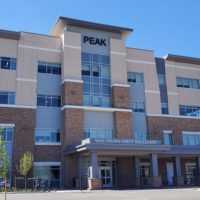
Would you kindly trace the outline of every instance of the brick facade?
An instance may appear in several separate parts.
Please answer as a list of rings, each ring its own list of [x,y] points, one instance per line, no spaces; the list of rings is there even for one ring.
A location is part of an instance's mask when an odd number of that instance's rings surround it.
[[[47,145],[35,145],[34,158],[35,162],[61,162],[61,146]]]
[[[117,164],[116,162],[117,172],[117,187],[122,188],[124,187],[129,188],[133,188],[135,183],[134,168],[134,162],[133,157],[121,157],[117,158]]]
[[[83,101],[82,98],[83,98],[82,95],[82,83],[74,82],[64,82],[62,85],[62,105],[80,105],[84,104],[81,102]]]
[[[14,130],[13,143],[13,151],[12,170],[12,174],[14,174],[18,175],[18,173],[16,169],[16,167],[19,163],[20,158],[22,157],[25,152],[30,152],[34,155],[35,134],[36,113],[35,109],[14,108],[0,108],[0,123],[4,124],[6,123],[11,124],[15,124]],[[32,170],[29,174],[30,178],[32,175]]]
[[[182,131],[200,131],[200,126],[199,119],[190,119],[184,118],[164,117],[160,117],[148,116],[147,118],[149,135],[149,139],[158,140],[159,140],[163,141],[163,130],[171,130],[172,132],[172,138],[173,144],[179,145],[177,144],[182,144]]]
[[[113,86],[112,89],[112,103],[114,108],[130,108],[130,96],[129,87],[125,87]]]
[[[130,112],[126,112],[116,111],[115,113],[114,111],[114,116],[115,130],[115,134],[116,138],[121,139],[131,139],[133,138],[132,127],[132,113]]]

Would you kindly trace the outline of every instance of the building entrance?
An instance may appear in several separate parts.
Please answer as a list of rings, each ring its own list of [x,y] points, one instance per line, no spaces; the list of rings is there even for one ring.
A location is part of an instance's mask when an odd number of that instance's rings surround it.
[[[103,187],[111,187],[113,186],[112,179],[113,181],[112,174],[112,168],[110,167],[102,167],[100,168],[102,183]]]

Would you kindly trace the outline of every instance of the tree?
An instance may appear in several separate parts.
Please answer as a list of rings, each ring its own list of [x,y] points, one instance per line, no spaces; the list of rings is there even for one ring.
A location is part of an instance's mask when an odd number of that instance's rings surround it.
[[[6,200],[6,195],[7,197],[6,193],[7,181],[7,177],[9,166],[9,162],[6,151],[5,146],[3,139],[3,132],[1,126],[0,129],[0,182],[1,180],[1,179],[5,179],[5,200]]]
[[[33,156],[31,152],[25,152],[21,159],[20,158],[19,166],[17,166],[17,169],[20,174],[20,175],[24,176],[25,182],[25,191],[27,187],[27,177],[28,173],[31,169],[33,165]]]
[[[9,166],[9,162],[6,151],[5,146],[3,139],[3,132],[1,127],[0,130],[0,178],[6,178],[8,172]]]

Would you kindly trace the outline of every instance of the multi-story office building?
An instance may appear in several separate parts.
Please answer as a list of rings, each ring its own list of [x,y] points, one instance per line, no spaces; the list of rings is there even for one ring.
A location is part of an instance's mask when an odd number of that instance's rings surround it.
[[[125,40],[133,30],[126,28],[100,24],[60,17],[49,35],[1,30],[0,35],[0,125],[3,129],[3,136],[10,161],[10,176],[12,181],[14,176],[18,174],[16,166],[24,152],[31,152],[34,156],[34,166],[28,177],[44,177],[64,188],[71,188],[79,182],[81,176],[90,189],[100,188],[101,180],[103,187],[137,187],[142,186],[159,187],[163,185],[191,185],[200,184],[200,58],[180,56],[170,54],[163,58],[155,58],[153,51],[125,47]]]

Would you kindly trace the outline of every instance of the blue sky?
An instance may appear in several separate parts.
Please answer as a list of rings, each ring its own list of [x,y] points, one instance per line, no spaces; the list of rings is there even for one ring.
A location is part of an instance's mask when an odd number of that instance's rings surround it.
[[[0,0],[1,5],[0,20],[0,29],[5,29],[17,31],[23,31],[48,34],[59,16],[63,16],[113,25],[126,27],[134,29],[133,35],[129,36],[126,42],[128,47],[155,50],[155,56],[161,57],[168,53],[182,55],[197,57],[200,57],[200,0]]]

